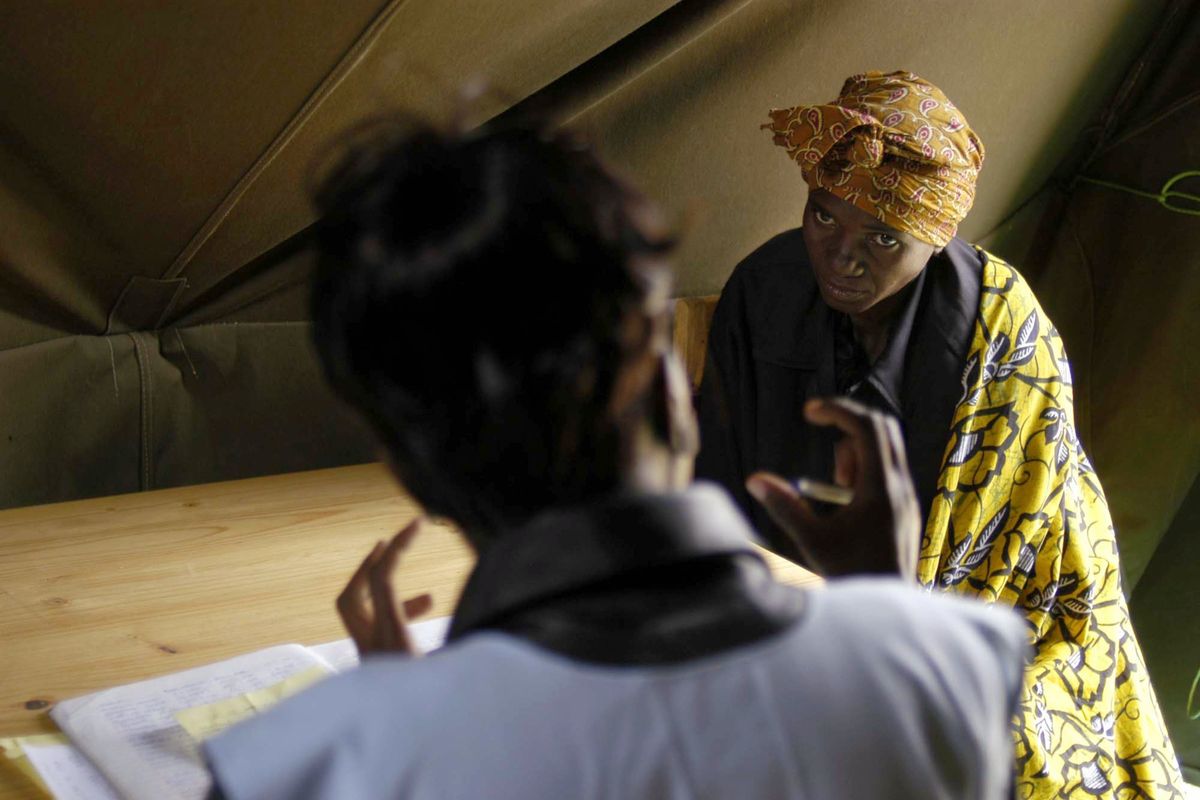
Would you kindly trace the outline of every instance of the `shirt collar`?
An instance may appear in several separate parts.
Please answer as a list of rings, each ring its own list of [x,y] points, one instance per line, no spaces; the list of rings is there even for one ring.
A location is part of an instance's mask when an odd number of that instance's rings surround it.
[[[720,555],[755,554],[750,526],[722,489],[710,484],[698,484],[683,492],[664,494],[624,494],[591,506],[549,510],[526,524],[499,536],[482,549],[455,611],[448,638],[452,640],[518,608],[634,570],[664,566],[695,558]]]
[[[897,416],[904,417],[905,386],[913,387],[914,381],[906,377],[906,368],[910,366],[908,357],[914,340],[919,340],[926,350],[934,348],[933,338],[937,340],[936,352],[940,354],[944,348],[956,353],[960,344],[972,331],[978,300],[978,289],[971,290],[978,282],[979,258],[974,249],[958,239],[953,239],[940,254],[934,256],[913,282],[911,291],[895,321],[884,349],[863,380],[874,388]],[[935,314],[924,313],[924,323],[919,320],[921,306],[930,304],[929,294],[938,296],[932,304],[939,312]],[[928,384],[923,372],[930,365],[918,365],[919,380],[915,384],[923,390]],[[930,269],[937,270],[931,277]]]
[[[865,378],[891,407],[891,411],[897,416],[902,416],[902,390],[906,358],[917,312],[930,265],[926,265],[913,281],[904,304],[894,322],[884,349],[872,365]]]

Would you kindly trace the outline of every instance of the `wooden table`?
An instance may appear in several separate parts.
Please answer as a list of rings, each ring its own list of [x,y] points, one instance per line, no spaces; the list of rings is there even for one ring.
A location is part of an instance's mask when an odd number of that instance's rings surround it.
[[[283,642],[314,644],[344,637],[333,603],[349,575],[376,541],[391,535],[420,511],[413,501],[400,492],[380,465],[363,465],[0,511],[0,737],[55,731],[47,710],[58,700],[215,661]],[[433,592],[433,617],[450,614],[474,557],[451,528],[431,524],[405,555],[396,584],[404,590]],[[38,796],[18,774],[0,767],[0,800]],[[769,556],[777,576],[800,586],[819,579],[789,562]]]

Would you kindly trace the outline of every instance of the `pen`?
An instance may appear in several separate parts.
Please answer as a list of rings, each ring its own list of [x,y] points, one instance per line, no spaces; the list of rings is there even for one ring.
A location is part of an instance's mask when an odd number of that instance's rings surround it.
[[[821,482],[802,477],[794,480],[793,485],[797,492],[804,497],[821,502],[844,506],[849,504],[853,498],[853,492],[849,488]]]

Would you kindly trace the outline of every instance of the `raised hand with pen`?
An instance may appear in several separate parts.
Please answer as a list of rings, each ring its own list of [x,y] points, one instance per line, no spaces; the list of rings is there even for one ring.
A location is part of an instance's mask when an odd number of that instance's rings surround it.
[[[803,409],[807,420],[816,425],[837,427],[844,435],[835,449],[835,483],[853,489],[851,502],[827,513],[819,513],[793,483],[769,472],[757,472],[746,480],[747,491],[764,506],[779,526],[792,537],[809,567],[829,578],[858,573],[896,574],[914,580],[921,533],[919,511],[899,426],[896,419],[844,398],[809,401]]]

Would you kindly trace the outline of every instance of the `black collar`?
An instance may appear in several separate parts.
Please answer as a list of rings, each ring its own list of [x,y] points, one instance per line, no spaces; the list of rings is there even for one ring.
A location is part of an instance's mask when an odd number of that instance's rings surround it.
[[[893,322],[884,350],[872,364],[863,380],[874,388],[889,407],[890,412],[898,417],[902,416],[904,407],[902,401],[906,359],[914,325],[930,266],[926,265],[908,287],[904,304]]]
[[[602,503],[581,508],[554,509],[541,514],[522,527],[501,534],[483,548],[456,608],[448,637],[451,641],[517,610],[639,570],[662,567],[711,556],[747,556],[762,563],[752,545],[752,529],[725,492],[714,485],[697,484],[685,492],[666,494],[629,494],[613,497]]]
[[[926,268],[928,279],[922,290],[908,349],[910,356],[906,363],[904,385],[910,394],[926,394],[932,382],[952,388],[959,387],[960,375],[974,331],[981,293],[981,274],[985,259],[983,251],[955,237]],[[949,418],[943,421],[948,431]]]
[[[869,383],[885,402],[894,415],[906,420],[913,415],[913,403],[927,400],[932,387],[957,386],[966,347],[971,339],[979,300],[982,257],[978,249],[955,237],[938,255],[934,256],[914,281],[904,305],[894,321],[885,349],[871,366],[862,382]],[[948,427],[949,419],[937,421]]]

